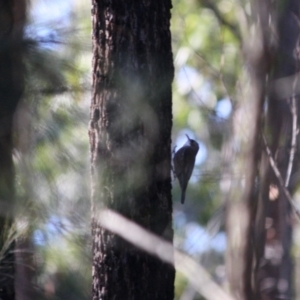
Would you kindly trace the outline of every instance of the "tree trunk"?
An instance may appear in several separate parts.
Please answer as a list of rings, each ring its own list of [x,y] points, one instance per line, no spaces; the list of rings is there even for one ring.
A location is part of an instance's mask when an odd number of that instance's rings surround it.
[[[285,189],[292,195],[299,180],[294,175],[299,167],[298,155],[296,145],[297,130],[299,123],[297,108],[299,98],[296,94],[296,87],[300,85],[296,78],[290,78],[290,87],[284,86],[288,91],[287,95],[280,91],[274,91],[273,87],[277,87],[281,79],[286,78],[299,72],[299,66],[300,58],[299,54],[300,26],[299,14],[300,10],[300,1],[290,0],[281,3],[277,12],[278,36],[278,49],[273,65],[271,79],[271,91],[268,96],[268,112],[266,126],[268,133],[268,143],[277,168],[286,188],[284,188],[271,162],[270,155],[266,155],[263,162],[267,162],[267,170],[262,178],[263,186],[261,197],[261,205],[265,220],[261,223],[259,244],[261,249],[258,253],[257,259],[256,286],[259,299],[291,299],[293,294],[293,263],[291,255],[292,239],[292,226],[293,220],[291,208]]]
[[[227,221],[229,245],[228,256],[229,277],[234,294],[240,299],[291,299],[293,294],[293,264],[291,256],[292,236],[292,221],[290,200],[288,195],[293,193],[298,182],[297,169],[299,165],[296,140],[299,123],[298,108],[299,81],[295,75],[299,70],[299,56],[300,25],[299,17],[300,7],[299,1],[294,0],[284,1],[254,1],[252,7],[253,27],[256,37],[245,42],[245,52],[249,68],[251,83],[251,88],[241,106],[246,113],[243,122],[249,118],[248,128],[242,128],[240,132],[243,137],[242,141],[247,141],[246,146],[242,142],[240,148],[249,149],[238,163],[243,166],[239,188],[243,191],[242,197],[234,187]]]
[[[272,44],[269,39],[269,29],[266,16],[269,16],[271,13],[268,1],[252,1],[252,5],[251,9],[252,13],[251,25],[253,30],[249,31],[246,36],[243,37],[244,59],[247,63],[246,73],[244,81],[241,80],[242,92],[238,95],[239,101],[233,120],[232,157],[232,162],[231,171],[232,181],[228,197],[230,201],[228,205],[226,227],[228,239],[228,245],[226,261],[229,281],[233,295],[238,299],[255,299],[255,290],[253,284],[253,275],[255,260],[255,252],[257,246],[254,241],[255,232],[254,228],[258,213],[259,165],[261,157],[261,139],[262,125],[266,87],[266,80],[272,60]]]
[[[93,95],[91,105],[91,117],[89,133],[90,139],[92,183],[92,198],[93,272],[93,299],[137,299],[174,299],[173,289],[175,272],[174,268],[130,245],[115,235],[102,228],[97,219],[97,213],[102,208],[107,207],[114,210],[145,228],[169,241],[173,239],[172,219],[171,182],[170,174],[171,164],[171,134],[172,118],[171,85],[174,71],[172,61],[170,27],[170,18],[171,0],[158,1],[110,0],[92,0],[93,37]]]
[[[1,254],[0,261],[1,276],[0,283],[0,299],[7,300],[14,300],[14,293],[14,241],[12,238],[13,229],[11,227],[13,221],[14,207],[14,169],[12,156],[13,144],[13,117],[18,103],[22,95],[23,89],[22,41],[23,36],[23,32],[26,16],[26,0],[8,1],[1,1],[0,8],[0,198],[1,204],[0,227],[0,250]]]

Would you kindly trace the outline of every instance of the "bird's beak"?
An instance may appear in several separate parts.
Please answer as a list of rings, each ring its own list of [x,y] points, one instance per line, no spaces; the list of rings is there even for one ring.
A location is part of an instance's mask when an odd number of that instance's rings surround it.
[[[189,136],[186,134],[185,134],[188,139],[189,140],[190,140]]]

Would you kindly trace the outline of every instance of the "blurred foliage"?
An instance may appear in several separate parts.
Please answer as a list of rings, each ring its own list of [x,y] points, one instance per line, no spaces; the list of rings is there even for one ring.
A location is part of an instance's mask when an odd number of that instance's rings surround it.
[[[90,299],[91,285],[91,258],[89,168],[89,150],[87,130],[89,119],[91,47],[90,26],[90,9],[80,1],[70,2],[66,6],[58,1],[47,1],[37,0],[32,3],[24,44],[26,74],[25,78],[26,84],[25,96],[16,117],[16,150],[14,156],[17,171],[18,221],[29,241],[33,245],[35,276],[32,280],[35,284],[33,294],[40,299]],[[49,9],[53,14],[49,15]]]
[[[83,1],[69,1],[65,3],[37,0],[32,2],[32,10],[27,30],[27,38],[24,43],[26,51],[26,96],[21,106],[17,124],[16,149],[15,158],[17,171],[20,220],[27,224],[27,237],[31,239],[37,253],[37,281],[39,299],[90,299],[91,267],[89,177],[89,157],[87,128],[89,119],[91,47],[90,7]],[[209,270],[219,283],[224,283],[223,265],[224,235],[210,237],[203,227],[223,201],[221,183],[223,146],[229,134],[232,111],[236,104],[234,99],[241,68],[241,45],[238,18],[241,3],[234,0],[173,0],[171,31],[176,72],[173,87],[173,113],[174,119],[173,136],[174,146],[180,147],[184,142],[186,132],[201,144],[194,172],[188,187],[184,207],[179,203],[180,193],[178,182],[173,183],[175,245],[191,254]],[[176,299],[179,299],[189,285],[181,274],[176,275]],[[54,13],[51,19],[46,13],[50,10]],[[202,299],[195,295],[194,299]]]
[[[236,104],[235,97],[242,68],[241,35],[238,20],[242,2],[233,0],[214,1],[208,0],[173,0],[172,29],[175,72],[173,95],[173,112],[174,116],[173,137],[174,145],[182,146],[185,132],[200,142],[200,150],[197,157],[195,169],[186,193],[186,201],[183,207],[179,202],[180,196],[178,182],[173,183],[175,245],[191,255],[204,266],[220,284],[226,284],[224,265],[224,252],[226,245],[224,232],[211,237],[204,227],[212,217],[222,219],[224,215],[216,213],[225,200],[222,191],[224,184],[223,174],[225,166],[223,166],[224,146],[230,135],[232,113]],[[180,274],[176,274],[176,299],[203,299],[196,294],[184,277]],[[217,225],[222,229],[222,220],[216,220]]]
[[[177,137],[185,133],[191,133],[200,143],[200,150],[198,156],[197,164],[187,191],[187,200],[184,207],[174,206],[178,209],[183,209],[189,219],[198,221],[201,225],[205,225],[215,210],[222,202],[222,193],[220,189],[220,182],[223,169],[222,162],[222,154],[223,144],[229,136],[231,123],[231,117],[235,104],[235,94],[239,76],[242,68],[240,51],[241,45],[239,29],[237,18],[240,7],[240,2],[234,1],[199,1],[195,0],[185,1],[173,1],[172,26],[174,57],[176,72],[173,94],[174,104],[173,108],[174,116],[174,126],[173,137],[174,143],[181,142]],[[175,182],[174,199],[178,201],[179,189]]]

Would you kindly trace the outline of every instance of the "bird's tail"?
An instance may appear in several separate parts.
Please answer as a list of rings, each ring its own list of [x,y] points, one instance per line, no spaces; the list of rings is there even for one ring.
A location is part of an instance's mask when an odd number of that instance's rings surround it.
[[[185,198],[185,191],[186,190],[182,189],[181,198],[181,203],[184,204]]]

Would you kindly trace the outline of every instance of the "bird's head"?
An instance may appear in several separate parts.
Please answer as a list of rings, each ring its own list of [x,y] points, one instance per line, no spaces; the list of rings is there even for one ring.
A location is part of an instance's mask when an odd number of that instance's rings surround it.
[[[188,139],[187,143],[191,148],[192,146],[192,148],[195,152],[196,153],[197,153],[199,149],[199,145],[196,141],[192,139],[186,134],[186,135]]]

